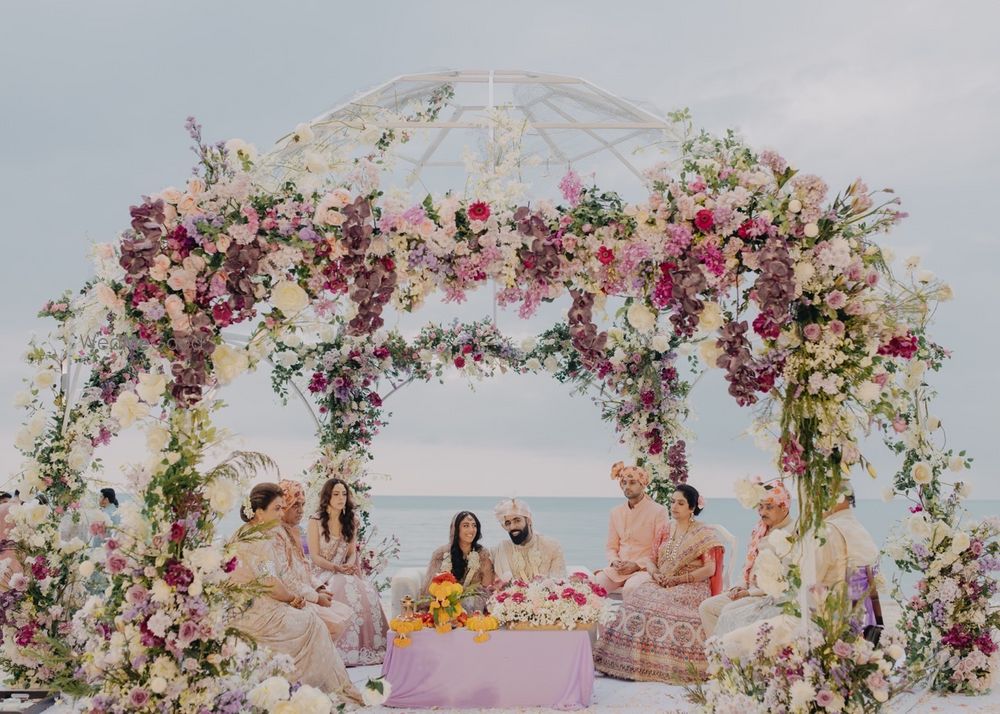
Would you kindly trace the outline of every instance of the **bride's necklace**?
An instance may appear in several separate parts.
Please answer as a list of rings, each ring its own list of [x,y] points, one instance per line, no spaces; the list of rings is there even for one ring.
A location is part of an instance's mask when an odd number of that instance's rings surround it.
[[[688,521],[688,525],[680,539],[677,539],[677,525],[675,524],[673,533],[667,543],[667,549],[668,559],[672,560],[683,543],[694,524],[693,519]]]

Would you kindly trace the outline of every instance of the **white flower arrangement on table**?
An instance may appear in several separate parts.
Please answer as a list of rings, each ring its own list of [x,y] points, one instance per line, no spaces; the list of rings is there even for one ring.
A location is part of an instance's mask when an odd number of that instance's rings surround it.
[[[537,578],[529,582],[518,579],[506,584],[491,596],[487,608],[500,624],[524,623],[536,626],[553,626],[558,625],[571,630],[578,624],[607,623],[612,615],[605,589],[594,582],[583,573],[575,573],[568,578]]]

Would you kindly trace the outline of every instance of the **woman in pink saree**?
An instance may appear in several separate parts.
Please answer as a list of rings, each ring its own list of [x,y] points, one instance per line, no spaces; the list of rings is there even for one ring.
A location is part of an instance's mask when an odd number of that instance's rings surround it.
[[[388,624],[380,602],[378,590],[361,572],[358,560],[357,541],[358,524],[349,487],[343,480],[334,478],[327,481],[321,489],[318,512],[309,519],[307,533],[309,555],[315,568],[316,582],[323,585],[335,601],[347,604],[353,611],[354,615],[335,645],[348,666],[377,664],[383,661],[386,649]]]
[[[655,568],[649,573],[650,580],[625,594],[617,618],[602,632],[595,654],[595,666],[601,672],[619,678],[640,681],[659,681],[676,684],[689,683],[703,679],[708,666],[704,650],[705,638],[698,605],[712,594],[712,580],[721,586],[722,546],[714,529],[693,519],[701,510],[698,491],[685,483],[674,492],[671,505],[672,521],[667,532],[661,531],[654,543]]]

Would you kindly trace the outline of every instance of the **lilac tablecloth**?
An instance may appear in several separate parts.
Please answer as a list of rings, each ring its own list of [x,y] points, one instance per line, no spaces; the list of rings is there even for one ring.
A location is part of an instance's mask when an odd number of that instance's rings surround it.
[[[446,707],[461,708],[500,708],[530,706],[550,707],[558,709],[578,709],[590,706],[594,680],[594,671],[590,639],[587,631],[493,631],[486,643],[473,643],[474,633],[461,628],[443,635],[428,629],[412,633],[413,643],[407,648],[394,648],[391,638],[382,671],[392,688],[386,706],[416,708]]]

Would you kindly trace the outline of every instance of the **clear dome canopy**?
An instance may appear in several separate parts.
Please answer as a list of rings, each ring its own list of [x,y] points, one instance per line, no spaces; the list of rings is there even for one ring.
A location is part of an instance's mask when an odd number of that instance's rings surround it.
[[[616,96],[578,77],[508,70],[466,70],[403,75],[358,94],[283,137],[257,163],[257,180],[271,188],[288,179],[308,182],[347,173],[356,168],[355,159],[369,156],[377,164],[383,187],[398,187],[416,193],[441,193],[450,190],[473,199],[493,180],[517,184],[532,196],[556,194],[558,182],[569,168],[586,180],[593,176],[598,185],[636,196],[645,189],[644,169],[676,158],[683,127],[651,109]]]

